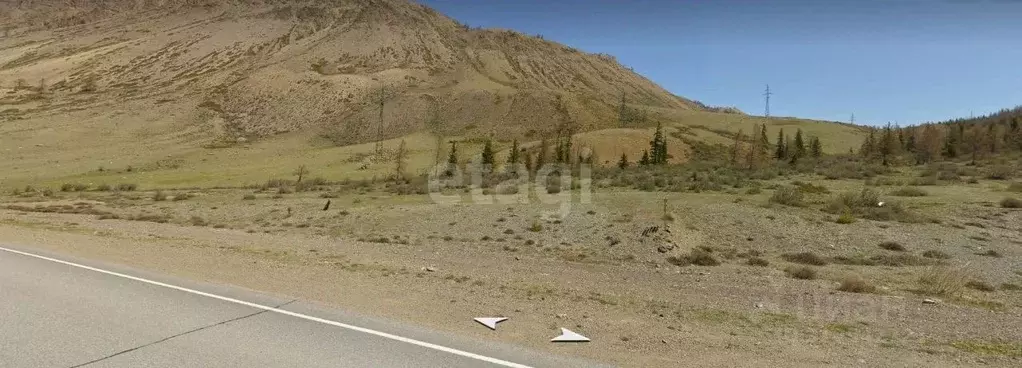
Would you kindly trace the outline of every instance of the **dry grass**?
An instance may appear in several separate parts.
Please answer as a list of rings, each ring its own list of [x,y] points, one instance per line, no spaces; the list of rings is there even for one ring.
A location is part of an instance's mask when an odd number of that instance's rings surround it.
[[[1004,198],[999,203],[1002,208],[1011,208],[1015,209],[1018,208],[1022,208],[1022,200],[1015,198]]]
[[[717,266],[721,264],[710,252],[703,249],[698,249],[698,248],[691,251],[689,254],[681,256],[671,256],[667,258],[668,262],[674,265],[679,266],[695,265],[702,266]]]
[[[790,267],[785,270],[786,274],[793,278],[797,279],[806,280],[812,280],[817,278],[817,271],[810,267],[800,266],[798,267]]]
[[[941,260],[950,259],[951,257],[950,255],[944,252],[936,250],[927,250],[922,253],[922,256],[928,258]]]
[[[903,245],[897,242],[891,241],[887,241],[879,244],[878,245],[880,248],[891,251],[904,252],[907,250]]]
[[[957,297],[961,295],[972,278],[969,272],[965,269],[961,267],[931,267],[922,274],[917,281],[920,291],[928,295],[947,296]]]
[[[784,254],[780,257],[789,262],[809,265],[820,266],[828,265],[828,261],[823,257],[811,252],[802,252],[804,253]]]
[[[769,199],[770,202],[784,205],[798,207],[804,205],[804,196],[802,191],[798,187],[792,186],[784,186],[777,189]]]
[[[859,276],[847,276],[841,280],[838,290],[841,291],[855,293],[872,293],[876,292],[876,287],[870,284],[865,280]]]
[[[920,188],[912,187],[904,187],[889,193],[894,196],[907,197],[921,197],[929,195],[926,191]]]

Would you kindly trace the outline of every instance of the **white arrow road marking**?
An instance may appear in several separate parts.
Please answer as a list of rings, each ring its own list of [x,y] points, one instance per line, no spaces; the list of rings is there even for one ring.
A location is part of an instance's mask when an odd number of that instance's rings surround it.
[[[257,304],[232,298],[209,293],[133,276],[52,258],[11,249],[0,247],[0,251],[12,253],[58,263],[74,267],[154,285],[232,303],[315,322],[364,333],[443,352],[511,368],[532,368],[524,365],[460,350],[448,347],[362,327],[311,316],[274,307]]]
[[[569,330],[565,328],[561,328],[561,335],[558,336],[552,339],[551,342],[589,342],[590,339],[582,335]]]
[[[474,318],[475,321],[491,329],[492,330],[496,330],[497,323],[502,322],[508,319],[504,317],[481,317],[477,318]]]

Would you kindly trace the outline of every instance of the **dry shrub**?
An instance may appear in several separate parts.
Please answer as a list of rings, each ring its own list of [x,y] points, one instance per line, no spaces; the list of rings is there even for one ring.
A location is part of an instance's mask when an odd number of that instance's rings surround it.
[[[804,252],[802,253],[793,253],[784,254],[780,257],[788,262],[811,265],[818,266],[823,266],[828,264],[827,260],[820,256],[814,253],[810,252]]]
[[[784,186],[777,189],[773,194],[769,200],[770,202],[789,206],[794,206],[796,207],[805,205],[803,201],[804,197],[803,193],[799,188],[792,186]]]
[[[1004,199],[1000,201],[1000,206],[1003,208],[1022,208],[1022,200],[1020,200],[1016,198],[1004,198]]]
[[[969,272],[965,269],[960,267],[948,267],[932,267],[926,270],[923,274],[917,281],[920,287],[919,290],[926,294],[944,296],[960,296],[971,279]]]
[[[883,249],[892,251],[903,252],[907,249],[901,244],[897,242],[891,241],[886,241],[877,245]]]
[[[678,257],[672,256],[667,258],[668,262],[674,265],[679,266],[695,265],[702,266],[717,266],[721,263],[711,255],[708,251],[699,248],[692,250],[689,254]]]
[[[907,197],[920,197],[927,196],[929,193],[922,189],[914,187],[903,187],[889,193],[894,196]]]
[[[842,279],[838,289],[840,291],[855,293],[872,293],[876,292],[876,287],[870,284],[860,277],[856,275],[857,276],[848,276]]]
[[[817,273],[815,269],[808,267],[801,266],[799,267],[789,267],[784,271],[791,277],[797,279],[808,280],[812,280],[817,278]]]

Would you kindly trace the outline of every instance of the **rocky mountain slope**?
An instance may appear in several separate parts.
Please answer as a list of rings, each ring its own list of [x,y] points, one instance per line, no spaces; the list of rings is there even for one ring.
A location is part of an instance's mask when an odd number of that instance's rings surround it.
[[[57,113],[67,109],[84,109],[133,99],[173,105],[196,112],[189,118],[222,140],[250,139],[299,130],[314,130],[342,145],[396,137],[425,129],[434,116],[450,132],[506,137],[549,134],[560,125],[580,132],[614,126],[622,98],[630,104],[670,109],[704,110],[701,105],[674,95],[617,63],[612,56],[591,54],[513,31],[471,29],[427,7],[404,0],[236,1],[81,0],[77,1],[7,1],[1,9],[5,36],[0,43],[0,84],[11,89],[5,98],[8,104],[20,102],[19,113]],[[379,130],[381,94],[384,100],[383,131]],[[43,94],[36,96],[40,85],[45,85]]]

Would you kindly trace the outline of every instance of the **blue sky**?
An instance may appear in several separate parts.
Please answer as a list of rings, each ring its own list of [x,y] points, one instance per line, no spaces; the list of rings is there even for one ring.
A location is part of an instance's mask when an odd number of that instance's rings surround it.
[[[1022,1],[1010,0],[818,0],[814,1],[722,0],[685,1],[643,0],[419,0],[441,12],[471,26],[514,29],[588,51],[614,54],[620,61],[674,93],[712,105],[736,106],[749,114],[764,114],[763,88],[771,84],[771,115],[847,121],[854,112],[857,123],[878,124],[894,121],[903,125],[986,113],[1022,104],[1022,11]]]

